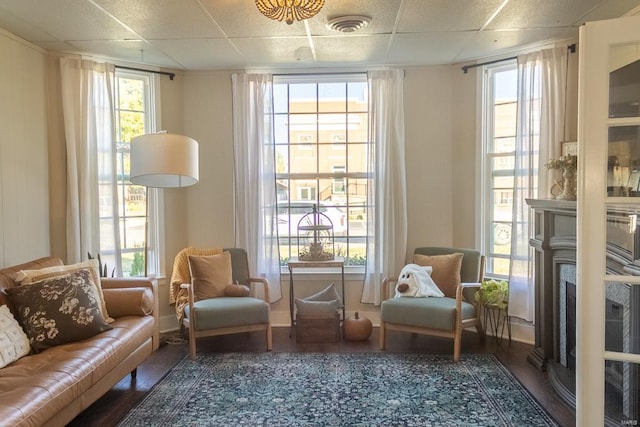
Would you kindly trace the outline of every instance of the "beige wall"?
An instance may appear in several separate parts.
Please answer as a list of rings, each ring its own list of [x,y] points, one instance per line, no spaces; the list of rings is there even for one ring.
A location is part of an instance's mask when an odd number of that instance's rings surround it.
[[[15,264],[50,254],[49,227],[49,206],[46,98],[46,56],[43,51],[7,33],[0,30],[0,57],[2,61],[0,70],[0,267]]]
[[[480,175],[478,157],[481,153],[479,136],[477,112],[481,95],[477,91],[477,68],[471,69],[465,75],[458,64],[451,67],[452,83],[452,142],[453,148],[452,171],[452,210],[453,225],[452,234],[453,246],[474,248],[478,246],[476,229],[478,220],[477,210],[480,194],[479,179]]]

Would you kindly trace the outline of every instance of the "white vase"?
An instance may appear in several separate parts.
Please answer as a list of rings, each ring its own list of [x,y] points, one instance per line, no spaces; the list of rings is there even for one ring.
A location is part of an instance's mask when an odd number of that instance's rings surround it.
[[[562,192],[555,198],[566,200],[576,200],[576,171],[572,169],[563,169],[562,173],[563,179],[562,188]]]

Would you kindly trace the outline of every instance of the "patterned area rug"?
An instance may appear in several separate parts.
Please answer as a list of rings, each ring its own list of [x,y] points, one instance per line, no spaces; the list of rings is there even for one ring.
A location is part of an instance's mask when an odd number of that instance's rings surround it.
[[[452,361],[451,356],[439,355],[383,353],[227,353],[223,354],[199,354],[197,360],[184,359],[121,421],[120,426],[425,426],[553,426],[557,425],[494,356],[489,354],[463,355],[457,364]]]

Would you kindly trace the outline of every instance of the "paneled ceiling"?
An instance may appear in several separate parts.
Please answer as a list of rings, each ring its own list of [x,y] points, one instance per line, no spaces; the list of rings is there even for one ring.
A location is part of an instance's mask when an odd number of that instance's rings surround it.
[[[607,19],[640,12],[640,0],[327,0],[319,14],[308,20],[291,24],[270,20],[258,11],[253,0],[0,0],[0,27],[47,50],[82,54],[132,63],[187,70],[254,68],[294,68],[431,65],[456,63],[510,53],[522,48],[577,36],[578,27],[586,21]],[[372,19],[368,26],[354,33],[335,32],[325,27],[328,20],[341,15],[365,15]]]

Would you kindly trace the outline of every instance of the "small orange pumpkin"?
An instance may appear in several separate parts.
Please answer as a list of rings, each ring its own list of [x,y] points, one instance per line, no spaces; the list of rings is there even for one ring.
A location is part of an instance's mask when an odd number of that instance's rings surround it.
[[[355,312],[354,315],[344,320],[343,324],[344,338],[350,341],[364,341],[369,339],[373,326],[371,321],[367,317],[359,316],[359,312]]]

